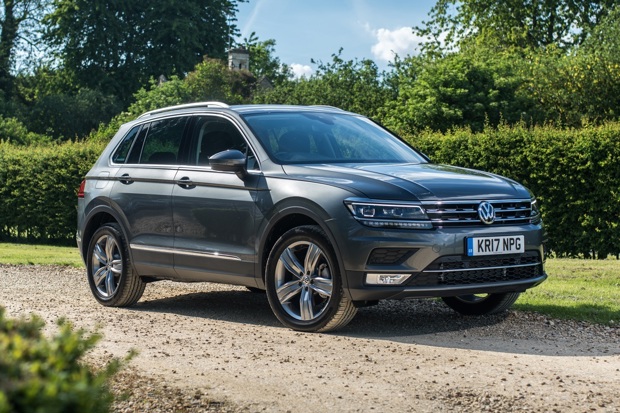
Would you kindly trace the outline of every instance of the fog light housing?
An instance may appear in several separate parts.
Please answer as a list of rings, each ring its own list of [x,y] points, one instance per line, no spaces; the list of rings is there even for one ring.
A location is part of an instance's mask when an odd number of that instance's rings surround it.
[[[371,273],[366,274],[366,283],[372,285],[398,285],[403,284],[406,280],[410,278],[411,274],[389,274]]]

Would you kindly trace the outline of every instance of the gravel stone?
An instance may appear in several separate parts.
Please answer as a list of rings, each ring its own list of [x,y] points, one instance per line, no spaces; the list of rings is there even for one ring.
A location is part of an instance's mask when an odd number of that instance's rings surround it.
[[[552,319],[538,314],[513,311],[487,317],[466,317],[455,313],[438,300],[387,301],[359,311],[355,319],[343,329],[329,334],[311,334],[292,331],[281,326],[270,311],[265,295],[250,292],[243,288],[207,283],[183,284],[166,281],[149,284],[141,301],[129,308],[109,308],[99,305],[91,295],[84,270],[52,266],[0,266],[0,304],[12,318],[36,313],[48,322],[46,329],[52,334],[58,317],[65,317],[77,327],[100,331],[104,337],[86,361],[99,367],[114,357],[124,357],[134,348],[139,354],[110,383],[117,397],[114,412],[314,412],[319,411],[376,412],[616,412],[620,411],[620,330],[618,323],[608,326]]]

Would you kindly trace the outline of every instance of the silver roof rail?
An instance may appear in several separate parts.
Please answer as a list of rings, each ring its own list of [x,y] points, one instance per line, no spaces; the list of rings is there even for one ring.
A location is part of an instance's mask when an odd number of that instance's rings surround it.
[[[140,115],[138,119],[169,111],[184,109],[188,109],[205,107],[226,108],[231,107],[225,103],[216,101],[208,101],[206,102],[198,102],[178,105],[161,108],[146,112]]]
[[[329,105],[310,105],[310,107],[324,108],[337,110],[340,111],[344,111],[344,110],[338,107],[333,106]]]

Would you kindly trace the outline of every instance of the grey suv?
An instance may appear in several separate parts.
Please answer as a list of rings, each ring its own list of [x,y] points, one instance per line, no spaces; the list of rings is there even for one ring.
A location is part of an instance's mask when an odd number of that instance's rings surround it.
[[[430,297],[441,297],[448,306],[463,314],[481,315],[503,311],[513,304],[521,292],[544,281],[543,230],[536,200],[528,190],[515,181],[489,173],[436,164],[391,133],[365,117],[335,108],[267,105],[230,106],[217,102],[205,102],[153,110],[122,126],[83,181],[78,194],[78,221],[77,242],[87,268],[87,276],[94,298],[105,306],[130,306],[139,300],[147,283],[164,279],[189,282],[201,281],[241,285],[255,291],[264,290],[274,314],[286,326],[301,331],[327,331],[346,326],[360,306],[376,304],[379,300]]]

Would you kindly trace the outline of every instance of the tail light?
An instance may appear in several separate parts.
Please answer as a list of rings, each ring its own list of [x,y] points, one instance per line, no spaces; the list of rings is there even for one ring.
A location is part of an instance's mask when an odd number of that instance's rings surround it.
[[[84,179],[81,183],[77,192],[77,197],[80,198],[84,198],[85,194],[84,193],[85,185],[86,181]]]

